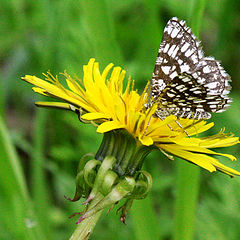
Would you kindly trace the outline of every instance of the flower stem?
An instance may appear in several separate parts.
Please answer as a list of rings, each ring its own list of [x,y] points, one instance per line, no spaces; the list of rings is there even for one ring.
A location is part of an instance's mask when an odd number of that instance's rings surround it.
[[[104,209],[102,209],[95,214],[85,219],[80,223],[78,225],[71,237],[70,240],[87,240],[90,236],[101,214]],[[88,209],[90,209],[95,206],[96,203],[100,201],[104,198],[104,196],[98,193],[90,203]]]
[[[88,239],[94,228],[104,208],[112,207],[112,206],[127,196],[127,200],[122,209],[121,221],[125,222],[126,215],[131,205],[126,203],[132,203],[133,199],[145,198],[152,186],[152,180],[150,175],[145,171],[140,171],[145,157],[155,148],[152,146],[143,146],[130,134],[123,130],[116,130],[105,133],[100,147],[94,159],[89,161],[85,164],[81,163],[79,170],[83,177],[87,185],[92,188],[90,194],[85,192],[86,199],[85,204],[89,204],[81,215],[77,223],[80,223],[71,237],[70,240],[75,240]],[[92,184],[91,179],[88,175],[91,175],[95,171],[95,176]],[[79,183],[79,185],[80,190],[86,188]],[[76,192],[75,196],[80,196],[78,192]],[[74,201],[79,199],[74,197]]]

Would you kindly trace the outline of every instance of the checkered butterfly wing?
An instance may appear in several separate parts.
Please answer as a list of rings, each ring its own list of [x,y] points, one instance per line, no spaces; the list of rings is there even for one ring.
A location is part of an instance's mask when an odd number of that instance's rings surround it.
[[[231,101],[227,95],[231,88],[229,84],[230,78],[228,74],[223,69],[218,61],[211,57],[204,57],[204,55],[199,42],[192,32],[191,29],[186,26],[184,21],[180,21],[175,17],[169,20],[164,30],[163,38],[160,47],[152,79],[152,88],[151,93],[152,97],[152,101],[158,103],[158,109],[156,113],[160,118],[164,118],[171,114],[184,118],[207,119],[211,117],[210,112],[219,112],[224,111]]]

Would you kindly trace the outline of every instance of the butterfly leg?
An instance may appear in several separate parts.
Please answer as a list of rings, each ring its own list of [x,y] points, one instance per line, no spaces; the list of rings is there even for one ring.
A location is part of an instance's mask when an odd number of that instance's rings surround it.
[[[146,133],[150,124],[151,120],[153,116],[151,116],[149,120],[146,128],[143,135],[144,137]]]
[[[185,126],[185,130],[189,128],[194,127],[195,131],[197,132],[196,126],[195,125],[203,121],[203,119],[200,119],[193,122],[193,123],[186,127]]]
[[[173,129],[168,123],[167,126],[171,129],[169,130],[173,131]]]
[[[186,135],[190,138],[189,134],[187,132],[177,120],[175,122],[177,123],[179,127],[183,129]],[[172,132],[173,130],[173,128],[168,124],[167,126],[169,127]]]
[[[166,117],[167,116],[162,117],[164,116],[158,115],[156,116],[161,119],[163,122],[164,120]],[[173,131],[173,129],[168,123],[167,126],[171,129],[169,130]]]
[[[182,128],[186,135],[190,138],[190,136],[187,132],[177,120],[175,121],[180,128]]]

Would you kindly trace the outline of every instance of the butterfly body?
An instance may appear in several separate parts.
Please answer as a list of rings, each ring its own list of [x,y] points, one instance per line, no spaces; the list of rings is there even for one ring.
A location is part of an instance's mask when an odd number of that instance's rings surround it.
[[[232,100],[227,95],[231,88],[229,83],[230,77],[221,66],[219,62],[212,57],[204,57],[201,45],[190,29],[186,26],[184,21],[180,21],[175,17],[169,20],[164,30],[163,38],[160,46],[152,79],[151,101],[158,104],[156,115],[162,119],[172,114],[182,118],[207,119],[211,118],[211,112],[223,112]]]

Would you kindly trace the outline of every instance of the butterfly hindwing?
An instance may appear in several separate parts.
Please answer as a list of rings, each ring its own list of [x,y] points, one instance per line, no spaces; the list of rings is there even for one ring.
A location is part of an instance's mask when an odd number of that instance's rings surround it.
[[[226,108],[229,104],[229,99],[223,97],[219,95],[208,95],[208,89],[203,85],[199,84],[197,80],[190,75],[186,74],[182,74],[182,75],[175,77],[161,92],[159,96],[159,107],[157,111],[157,115],[162,119],[171,114],[179,116],[177,117],[188,118],[200,119],[202,118],[207,119],[211,117],[211,114],[208,112],[217,112],[221,111]]]

